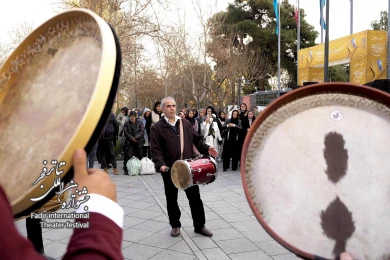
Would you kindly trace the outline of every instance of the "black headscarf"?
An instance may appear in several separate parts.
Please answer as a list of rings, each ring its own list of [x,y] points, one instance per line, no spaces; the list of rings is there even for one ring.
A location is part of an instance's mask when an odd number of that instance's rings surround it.
[[[128,114],[128,108],[127,107],[123,107],[121,110],[125,111],[125,116],[129,115]]]
[[[156,108],[159,104],[161,107],[161,102],[159,101],[157,101],[154,105],[153,111],[156,113],[161,115],[162,111],[158,112],[156,109]]]
[[[196,121],[195,114],[195,110],[192,110],[188,111],[188,112],[186,116],[186,119],[190,122],[192,126],[194,126]],[[189,117],[189,112],[192,111],[193,113],[193,117],[191,117],[193,118]]]
[[[231,123],[236,124],[238,124],[239,120],[239,114],[240,116],[238,109],[237,111],[236,109],[232,111],[231,122]],[[233,116],[233,113],[236,112],[237,112],[237,116],[234,120]]]
[[[218,114],[218,120],[219,118],[222,124],[226,121],[226,115],[224,112],[225,111],[220,111]],[[222,120],[221,115],[223,113],[225,114],[225,116]]]

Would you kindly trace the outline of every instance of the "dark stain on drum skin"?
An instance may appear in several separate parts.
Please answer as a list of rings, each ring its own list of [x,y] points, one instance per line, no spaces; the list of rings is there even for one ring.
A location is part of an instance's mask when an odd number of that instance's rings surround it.
[[[337,241],[333,250],[334,255],[337,256],[346,251],[346,246],[347,240],[351,237],[355,230],[355,227],[351,212],[348,209],[344,203],[337,196],[336,199],[330,203],[326,210],[321,212],[321,225],[324,232],[327,237]]]
[[[47,52],[47,54],[52,55],[54,58],[54,56],[57,51],[57,49],[55,49],[49,48]]]
[[[336,241],[333,251],[333,255],[337,256],[346,251],[346,245],[348,240],[355,231],[355,227],[352,214],[338,196],[328,206],[325,211],[321,211],[321,225],[324,232],[327,237]],[[337,184],[347,173],[348,167],[348,151],[344,148],[345,144],[345,141],[342,135],[336,132],[331,132],[325,135],[324,143],[325,147],[324,152],[324,157],[326,161],[327,167],[325,171],[329,179],[333,184]]]
[[[328,179],[335,184],[342,178],[347,174],[348,166],[348,151],[344,147],[345,143],[344,139],[342,135],[336,132],[331,132],[327,134],[326,133],[324,143],[325,147],[324,152],[324,157],[326,161],[327,168],[324,172],[328,175]]]

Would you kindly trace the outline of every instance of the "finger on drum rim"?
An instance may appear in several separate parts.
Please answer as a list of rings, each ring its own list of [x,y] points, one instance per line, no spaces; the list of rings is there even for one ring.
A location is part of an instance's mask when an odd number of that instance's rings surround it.
[[[81,150],[80,148],[76,150],[73,155],[73,159],[74,177],[75,177],[78,175],[88,175],[88,173],[85,164],[86,166],[87,155],[86,157],[86,153],[82,148]]]

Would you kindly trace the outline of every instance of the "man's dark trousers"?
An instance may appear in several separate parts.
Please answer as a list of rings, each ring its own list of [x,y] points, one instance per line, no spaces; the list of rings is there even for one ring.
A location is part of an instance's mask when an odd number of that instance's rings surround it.
[[[170,224],[172,228],[176,228],[181,227],[180,219],[181,213],[177,202],[178,196],[178,189],[174,185],[172,181],[170,172],[166,172],[161,174],[163,178],[165,190],[166,199],[167,203],[167,208]],[[205,214],[204,210],[203,203],[200,197],[199,186],[195,185],[190,187],[185,190],[187,198],[188,198],[194,225],[195,230],[200,230],[204,227],[205,223]]]
[[[40,224],[41,220],[42,219],[32,219],[30,217],[26,218],[26,224],[27,238],[31,241],[34,246],[36,251],[40,253],[44,253],[43,239],[42,234],[42,229]]]

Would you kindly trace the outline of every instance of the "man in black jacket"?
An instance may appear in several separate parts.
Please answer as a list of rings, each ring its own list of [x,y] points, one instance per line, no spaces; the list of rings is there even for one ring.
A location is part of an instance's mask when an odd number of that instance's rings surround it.
[[[193,152],[193,144],[195,144],[199,151],[204,154],[210,154],[215,157],[218,155],[215,149],[203,143],[198,134],[187,120],[181,120],[176,114],[176,103],[174,99],[170,97],[166,97],[161,101],[161,106],[164,117],[152,126],[151,130],[150,143],[151,154],[156,170],[160,172],[163,177],[169,220],[172,227],[171,236],[175,237],[179,236],[181,224],[180,219],[181,213],[177,202],[178,190],[174,185],[171,179],[170,169],[175,161],[181,159],[180,138],[180,121],[182,122],[183,130],[184,147],[183,154],[183,159],[188,159],[192,158]],[[199,185],[194,185],[185,190],[190,205],[194,228],[196,233],[211,237],[213,235],[205,226],[205,216],[203,203],[200,197],[199,189]]]
[[[143,154],[143,147],[145,143],[144,134],[145,129],[143,124],[141,120],[137,119],[137,114],[133,110],[129,115],[130,119],[125,123],[123,128],[124,132],[124,135],[126,139],[124,147],[124,151],[126,155],[124,159],[124,168],[125,175],[129,175],[128,174],[127,164],[128,160],[132,158],[132,156],[136,156],[141,161]]]
[[[111,111],[107,121],[104,127],[99,140],[98,145],[98,151],[101,162],[101,169],[104,169],[105,172],[108,173],[107,164],[111,162],[113,166],[115,175],[118,175],[118,173],[115,155],[114,148],[114,144],[117,137],[118,129],[117,119],[114,113]],[[106,162],[106,156],[107,154],[109,159],[110,157],[110,161]]]

